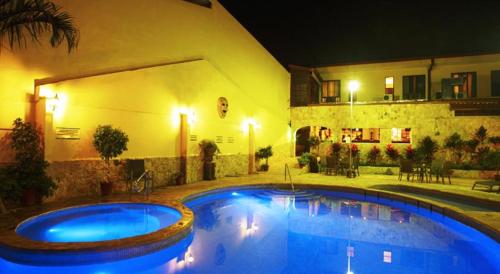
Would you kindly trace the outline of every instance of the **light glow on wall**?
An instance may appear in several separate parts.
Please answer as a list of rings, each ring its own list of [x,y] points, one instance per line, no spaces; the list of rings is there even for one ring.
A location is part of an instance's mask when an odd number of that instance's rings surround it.
[[[183,114],[187,115],[187,121],[190,126],[193,126],[196,122],[196,115],[194,109],[188,107],[182,106],[180,107],[174,107],[173,111],[172,112],[172,123],[174,127],[178,127],[180,124],[180,120],[179,118],[181,114]]]
[[[249,127],[249,125],[253,125],[254,129],[259,129],[260,127],[260,125],[255,119],[251,118],[245,118],[241,125],[241,128],[244,133],[248,133]]]
[[[40,91],[39,96],[46,99],[46,103],[45,107],[47,113],[52,113],[54,120],[59,120],[63,117],[66,110],[68,99],[65,93],[60,92],[56,92],[46,86],[40,86]]]

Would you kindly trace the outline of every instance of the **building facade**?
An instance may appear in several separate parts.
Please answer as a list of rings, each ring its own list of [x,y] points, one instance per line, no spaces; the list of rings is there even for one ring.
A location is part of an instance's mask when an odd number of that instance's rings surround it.
[[[145,159],[146,166],[154,172],[155,186],[167,184],[173,175],[180,171],[181,157],[187,158],[187,182],[201,180],[200,140],[206,139],[215,140],[221,152],[217,159],[217,177],[246,174],[253,171],[253,150],[272,144],[277,158],[289,156],[289,92],[290,74],[216,1],[155,0],[151,1],[94,1],[56,0],[55,2],[72,16],[81,36],[78,48],[68,55],[66,47],[51,48],[45,41],[12,51],[2,49],[0,59],[0,162],[12,161],[8,135],[13,121],[19,117],[35,123],[43,133],[46,159],[50,162],[49,172],[59,186],[54,198],[96,194],[99,190],[96,175],[104,167],[92,145],[92,136],[97,126],[109,124],[122,129],[129,137],[128,149],[120,159]],[[185,130],[181,135],[182,122]],[[226,109],[223,116],[220,108]]]
[[[482,125],[488,130],[490,136],[500,136],[500,53],[474,56],[423,59],[415,60],[345,65],[311,68],[291,66],[291,119],[296,138],[296,155],[307,150],[307,140],[312,134],[333,142],[343,142],[348,134],[365,154],[374,145],[381,147],[391,144],[400,149],[416,143],[425,136],[430,136],[442,144],[447,137],[456,132],[466,139],[470,138],[474,131]],[[358,88],[353,92],[352,105],[349,85],[354,80]]]

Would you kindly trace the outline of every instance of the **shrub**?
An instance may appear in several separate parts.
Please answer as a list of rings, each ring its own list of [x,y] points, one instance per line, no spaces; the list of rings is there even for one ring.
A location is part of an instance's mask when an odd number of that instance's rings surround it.
[[[388,144],[385,149],[385,153],[386,155],[392,162],[396,162],[399,158],[400,156],[399,152],[392,144]]]
[[[500,143],[500,136],[491,136],[493,137],[489,137],[488,140],[489,142],[495,146],[498,146]]]
[[[499,171],[500,167],[500,151],[495,151],[493,152],[487,151],[481,159],[480,164],[481,167],[485,169],[494,170]]]
[[[416,154],[415,150],[413,149],[411,145],[408,145],[405,149],[405,158],[409,160],[415,160],[416,156],[415,154]]]
[[[300,166],[304,166],[309,164],[311,156],[312,156],[311,154],[306,152],[307,153],[304,153],[299,157],[297,159]]]
[[[373,146],[369,151],[367,155],[367,161],[368,163],[373,165],[377,163],[377,161],[380,157],[380,153],[381,153],[380,149],[376,146]]]
[[[31,124],[27,122],[23,122],[19,117],[13,123],[13,129],[11,135],[12,142],[11,146],[15,154],[15,161],[13,165],[5,168],[2,175],[4,178],[1,192],[12,191],[11,193],[3,193],[2,196],[8,198],[15,199],[19,198],[23,190],[34,189],[40,197],[46,197],[52,195],[57,186],[53,180],[46,174],[46,169],[49,165],[44,158],[40,134],[36,128]]]

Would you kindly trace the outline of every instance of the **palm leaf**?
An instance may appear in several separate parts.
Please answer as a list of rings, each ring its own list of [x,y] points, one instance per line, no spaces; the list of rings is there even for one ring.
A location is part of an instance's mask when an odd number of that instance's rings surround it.
[[[52,2],[44,0],[0,0],[0,45],[1,47],[5,36],[7,37],[8,44],[11,49],[18,47],[26,47],[28,38],[33,41],[40,42],[39,38],[46,32],[50,32],[50,37],[49,41],[52,47],[56,47],[65,41],[69,52],[77,47],[79,39],[79,34],[78,30],[73,23],[72,17],[67,13],[61,10],[61,8]]]

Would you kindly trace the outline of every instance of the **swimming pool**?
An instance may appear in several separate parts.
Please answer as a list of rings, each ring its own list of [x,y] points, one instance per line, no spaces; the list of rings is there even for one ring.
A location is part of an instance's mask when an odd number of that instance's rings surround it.
[[[74,207],[51,212],[31,218],[23,222],[17,227],[16,232],[20,235],[35,241],[54,242],[94,242],[121,239],[135,236],[148,234],[176,223],[181,217],[181,213],[174,209],[161,205],[138,203],[111,203],[109,204],[103,204]]]
[[[27,266],[0,260],[0,273],[62,273],[70,271],[74,273],[141,273],[145,274],[164,273],[357,273],[500,273],[500,249],[497,242],[474,229],[435,212],[405,204],[373,197],[315,189],[301,190],[293,194],[286,190],[270,189],[233,189],[209,194],[186,202],[195,214],[193,233],[172,246],[143,256],[99,264],[89,264],[74,266]]]

